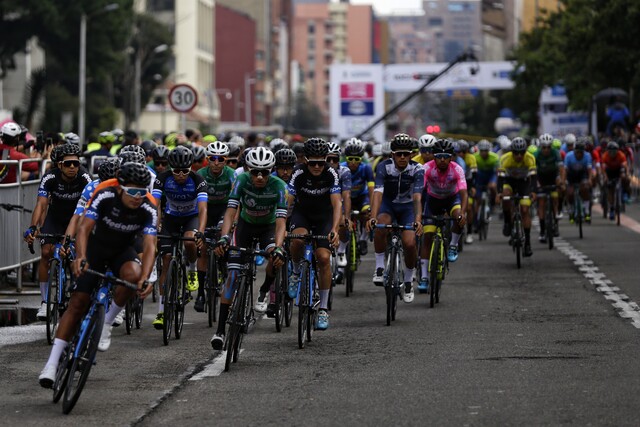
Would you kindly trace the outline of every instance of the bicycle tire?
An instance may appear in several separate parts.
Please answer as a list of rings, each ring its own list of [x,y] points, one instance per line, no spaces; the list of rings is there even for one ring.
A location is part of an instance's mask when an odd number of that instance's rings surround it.
[[[430,294],[430,308],[434,308],[436,301],[436,293],[438,280],[438,273],[440,261],[439,256],[441,252],[440,247],[442,243],[441,237],[439,232],[437,232],[432,242],[431,252],[429,259],[429,283],[431,287]]]
[[[186,267],[182,264],[178,269],[177,283],[178,287],[176,290],[175,321],[175,336],[177,340],[181,338],[184,323],[185,307],[188,301],[188,294],[186,290]]]
[[[60,274],[59,269],[60,271],[59,261],[56,259],[51,259],[49,270],[49,278],[47,287],[46,306],[46,330],[47,340],[50,345],[52,345],[54,341],[58,323],[58,298]]]
[[[217,291],[216,293],[218,278],[217,259],[211,250],[208,260],[208,266],[205,285],[205,292],[206,304],[205,304],[208,320],[208,326],[212,327],[216,320],[215,318],[217,309]]]
[[[61,356],[59,362],[55,380],[52,388],[53,390],[53,403],[57,403],[63,395],[66,388],[67,383],[69,376],[69,372],[71,365],[70,354],[71,356],[74,346],[75,348],[75,342],[66,347]]]
[[[175,307],[175,283],[177,283],[176,275],[177,261],[173,258],[170,262],[165,279],[164,288],[164,310],[163,333],[163,339],[164,345],[168,345],[172,333]]]
[[[514,248],[516,253],[517,267],[519,269],[521,268],[522,248],[522,238],[521,234],[520,219],[514,221],[514,229],[516,230],[516,234],[514,240]]]
[[[238,284],[231,308],[229,319],[229,329],[225,345],[226,352],[225,359],[225,371],[229,371],[231,363],[234,362],[234,354],[238,348],[238,340],[243,328],[242,321],[244,314],[244,299],[245,295],[244,288],[244,279],[242,278]]]
[[[622,190],[620,186],[619,188],[619,183],[616,187],[615,196],[615,202],[614,200],[615,209],[616,223],[619,227],[620,225],[621,208]]]
[[[125,325],[126,335],[130,335],[133,327],[134,319],[133,306],[133,302],[131,298],[126,302],[124,310],[125,310]]]
[[[136,329],[140,329],[142,324],[142,320],[144,311],[144,300],[139,298],[140,297],[136,296],[134,302],[135,300],[134,308],[135,308],[134,312],[135,314],[135,325]]]
[[[301,277],[298,301],[298,344],[300,349],[304,349],[305,345],[307,330],[309,328],[308,321],[308,314],[310,299],[309,291],[310,285],[309,271],[310,267],[306,262],[301,271]]]
[[[546,220],[546,234],[548,246],[549,250],[552,250],[554,246],[554,239],[555,221],[553,213],[553,207],[551,197],[547,201],[548,207],[547,205]]]
[[[245,275],[243,279],[243,297],[241,301],[241,305],[239,306],[242,316],[242,320],[239,324],[240,330],[235,341],[232,361],[235,363],[238,361],[241,348],[244,336],[249,332],[250,320],[253,308],[252,309],[253,303],[250,293],[252,288],[248,282],[248,280],[253,280],[252,276]]]
[[[395,271],[395,266],[396,248],[393,246],[391,246],[387,260],[387,266],[386,270],[383,284],[385,288],[386,302],[386,320],[387,326],[390,326],[393,318],[392,314],[393,308],[393,300],[396,296],[394,287]]]
[[[86,334],[83,339],[81,338],[78,343],[79,351],[79,357],[74,357],[68,374],[67,385],[65,389],[62,406],[64,414],[69,414],[77,402],[85,385],[91,369],[94,363],[105,317],[104,306],[98,305],[90,319],[86,329]],[[79,374],[76,381],[76,373]]]
[[[284,324],[284,303],[285,282],[284,278],[286,273],[283,272],[283,267],[276,269],[276,275],[274,280],[275,300],[275,312],[274,314],[276,330],[277,332],[281,332]]]

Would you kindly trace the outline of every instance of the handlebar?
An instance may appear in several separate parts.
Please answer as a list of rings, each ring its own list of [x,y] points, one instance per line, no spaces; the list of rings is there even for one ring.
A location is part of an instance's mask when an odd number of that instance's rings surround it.
[[[129,282],[118,278],[112,275],[108,275],[88,268],[85,272],[89,273],[115,284],[126,287],[131,290],[138,290],[138,286]],[[81,265],[83,269],[85,264],[86,266],[86,261],[82,261]]]
[[[323,235],[301,234],[290,234],[285,237],[285,238],[289,240],[294,239],[298,239],[307,241],[318,240],[329,240],[331,236],[327,235]]]
[[[231,246],[227,246],[228,250],[234,250],[244,254],[256,255],[260,255],[264,257],[267,257],[271,255],[266,251],[264,250],[259,250],[250,248],[246,248],[235,246],[229,245]]]
[[[377,224],[376,223],[375,228],[387,229],[398,230],[408,230],[413,231],[415,230],[413,226],[414,225],[408,225],[388,224]]]
[[[24,206],[14,204],[4,203],[0,203],[0,208],[2,208],[8,211],[12,211],[13,210],[30,213],[34,211],[31,210],[23,207]]]
[[[75,237],[73,240],[70,236],[62,234],[41,233],[37,235],[40,238],[52,238],[60,240],[66,238],[66,244],[70,243],[75,242]],[[33,242],[32,242],[27,245],[31,254],[35,254],[35,251],[33,246]]]

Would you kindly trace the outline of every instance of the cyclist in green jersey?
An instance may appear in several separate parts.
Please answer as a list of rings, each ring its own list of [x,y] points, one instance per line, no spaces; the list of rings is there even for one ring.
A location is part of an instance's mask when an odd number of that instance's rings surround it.
[[[230,151],[227,144],[219,141],[208,144],[205,150],[205,153],[208,160],[208,165],[196,171],[199,175],[203,176],[207,184],[208,203],[207,214],[207,227],[215,227],[222,219],[226,210],[228,201],[228,197],[235,180],[234,170],[226,165],[226,160]],[[207,266],[208,258],[206,251],[202,251],[200,258],[198,260],[198,279],[199,283],[204,283]],[[198,287],[198,294],[193,308],[198,312],[204,312],[205,300],[204,286]]]
[[[560,152],[552,147],[552,138],[540,137],[540,149],[536,152],[535,156],[537,171],[537,178],[539,187],[556,185],[559,190],[563,190],[564,182],[562,178],[564,175],[564,168],[562,158]],[[538,199],[538,213],[540,224],[540,230],[539,241],[546,244],[546,226],[553,226],[556,237],[559,236],[557,224],[557,219],[555,224],[545,224],[545,217],[546,199],[542,197]],[[559,194],[557,190],[551,193],[554,215],[556,218],[558,211],[558,206]]]
[[[260,248],[272,254],[266,269],[266,275],[271,278],[275,276],[274,269],[284,265],[285,254],[282,248],[286,230],[287,205],[286,196],[286,184],[279,178],[270,174],[275,164],[275,155],[266,147],[256,147],[246,154],[245,161],[250,170],[241,174],[237,177],[228,201],[228,207],[225,213],[221,232],[222,236],[215,250],[217,256],[223,256],[229,243],[241,247],[248,247],[254,237],[259,238]],[[235,251],[230,251],[228,261],[228,275],[222,294],[217,331],[211,339],[211,344],[214,350],[221,350],[223,346],[226,322],[235,290],[236,280],[243,265],[242,256]],[[229,235],[236,213],[241,208],[238,222],[233,238]]]
[[[499,158],[498,154],[491,151],[492,145],[488,140],[484,139],[478,142],[477,146],[478,150],[474,155],[477,165],[477,170],[475,182],[476,192],[476,198],[480,200],[482,193],[489,190],[489,198],[491,209],[493,209],[497,192],[497,170],[499,163]],[[479,203],[474,203],[474,218],[478,218],[478,211]]]

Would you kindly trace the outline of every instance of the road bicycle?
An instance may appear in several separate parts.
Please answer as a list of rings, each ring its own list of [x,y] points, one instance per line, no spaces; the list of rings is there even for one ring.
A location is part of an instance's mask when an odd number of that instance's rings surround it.
[[[476,217],[479,240],[487,240],[488,235],[488,231],[490,220],[490,211],[491,209],[489,199],[489,194],[486,188],[481,189],[481,196],[479,201],[480,203]]]
[[[545,237],[550,251],[554,248],[554,242],[557,226],[553,206],[553,200],[552,193],[557,190],[557,185],[549,185],[547,186],[542,186],[538,195],[540,200],[545,200],[545,210],[544,214],[545,228]]]
[[[83,319],[73,339],[61,356],[53,385],[53,402],[57,403],[63,396],[62,408],[64,414],[69,414],[77,402],[85,385],[91,369],[96,362],[96,354],[104,323],[106,309],[111,303],[113,285],[124,286],[132,290],[138,290],[136,285],[117,278],[110,271],[105,274],[87,268],[84,274],[94,274],[102,279],[100,285],[92,294],[92,302],[88,312]]]
[[[448,216],[442,215],[436,215],[426,218],[433,221],[433,224],[436,228],[432,240],[432,244],[429,257],[429,264],[430,308],[434,308],[435,304],[439,303],[442,284],[449,269],[449,264],[447,256],[449,245],[449,228],[451,220]]]
[[[125,329],[127,334],[130,335],[133,328],[140,329],[142,324],[143,311],[144,307],[144,300],[137,294],[128,300],[125,306]]]
[[[580,195],[580,183],[575,183],[577,184],[572,184],[573,188],[573,196],[572,219],[578,228],[580,240],[583,238],[583,228],[584,216],[583,203],[582,199]]]
[[[205,295],[205,311],[208,316],[208,326],[211,328],[216,321],[218,302],[223,283],[226,277],[226,264],[215,255],[214,248],[219,237],[220,227],[210,227],[205,229],[204,236],[207,254],[207,268],[204,285]]]
[[[346,249],[347,265],[345,269],[345,284],[346,296],[348,297],[353,293],[355,280],[355,272],[357,271],[360,261],[361,252],[358,243],[358,227],[360,212],[355,210],[351,212],[351,228],[348,232],[347,248]]]
[[[504,196],[502,201],[507,201],[512,200],[512,224],[510,241],[509,241],[516,255],[517,268],[521,268],[523,254],[525,242],[525,238],[522,220],[522,216],[520,204],[520,200],[529,200],[530,196],[511,195],[513,196]]]

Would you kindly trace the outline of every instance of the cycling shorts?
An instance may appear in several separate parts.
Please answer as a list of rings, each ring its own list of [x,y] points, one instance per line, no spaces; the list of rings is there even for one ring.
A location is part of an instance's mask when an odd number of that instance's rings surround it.
[[[64,235],[66,231],[68,224],[58,222],[54,220],[52,216],[48,215],[45,219],[44,223],[40,230],[41,233],[46,234],[57,234]],[[59,239],[48,237],[42,238],[40,240],[41,245],[50,244],[54,244],[60,241]]]
[[[207,227],[217,227],[219,222],[223,219],[227,206],[226,204],[218,205],[208,204],[207,209]]]
[[[556,180],[559,174],[555,173],[551,173],[553,174],[537,174],[537,180],[539,187],[542,187],[556,185]]]
[[[620,168],[616,169],[612,169],[606,168],[605,171],[607,178],[609,182],[616,180],[620,178],[622,169]]]
[[[476,181],[476,187],[485,187],[492,183],[497,183],[497,174],[495,171],[487,172],[478,170],[476,174],[475,183]]]
[[[115,276],[119,277],[121,273],[121,269],[124,264],[131,261],[141,264],[141,262],[137,255],[136,251],[133,246],[129,246],[122,251],[118,251],[110,254],[105,254],[104,248],[90,245],[87,250],[87,261],[90,269],[103,273],[110,269]],[[99,284],[101,279],[93,274],[85,273],[78,278],[72,288],[70,292],[80,292],[90,294],[96,289]]]
[[[461,201],[459,193],[456,193],[455,195],[442,199],[429,196],[426,200],[423,207],[423,217],[424,233],[432,233],[436,231],[435,221],[428,217],[446,214],[452,217],[455,210],[461,208]]]
[[[567,174],[567,180],[569,184],[579,184],[585,181],[588,181],[589,177],[588,171],[584,170],[586,171],[577,172],[569,171]]]
[[[326,215],[323,216],[319,215],[309,215],[294,208],[290,218],[289,228],[290,232],[297,228],[301,228],[306,229],[308,233],[315,235],[327,235],[331,232],[333,223],[333,217]],[[316,240],[316,247],[321,248],[330,249],[330,245],[328,240]]]
[[[413,203],[393,203],[388,201],[383,198],[378,214],[387,214],[391,216],[391,220],[399,225],[413,225],[415,218],[415,213],[413,207]]]
[[[352,210],[357,211],[361,213],[366,210],[366,211],[370,211],[370,200],[368,194],[364,194],[356,198],[352,198]]]
[[[240,218],[232,239],[232,245],[244,248],[248,248],[251,244],[254,237],[258,239],[260,249],[267,251],[275,247],[275,223],[269,224],[250,224]],[[244,262],[244,258],[240,252],[231,250],[230,249],[228,257],[228,268],[240,270]]]
[[[189,231],[197,230],[199,225],[198,215],[179,217],[167,214],[165,214],[162,219],[162,230],[161,234],[177,234],[179,233],[184,234],[184,232]],[[160,253],[165,254],[171,253],[172,240],[168,238],[160,238],[158,241],[158,246]]]
[[[516,179],[510,178],[506,178],[503,187],[505,189],[510,189],[513,195],[525,196],[529,196],[529,184],[528,180]],[[520,199],[520,206],[531,206],[531,200],[529,199]]]

